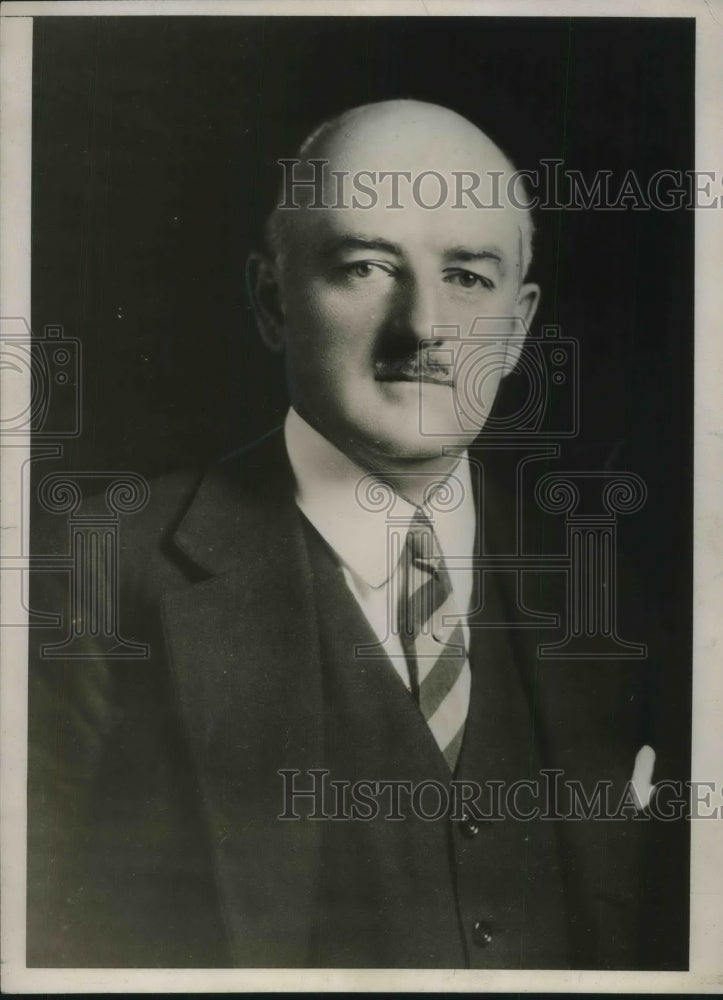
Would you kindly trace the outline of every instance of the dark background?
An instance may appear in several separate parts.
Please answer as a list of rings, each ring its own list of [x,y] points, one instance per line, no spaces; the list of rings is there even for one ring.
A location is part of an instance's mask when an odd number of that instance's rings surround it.
[[[684,170],[694,167],[694,21],[677,19],[198,17],[43,18],[34,19],[33,196],[33,331],[54,323],[82,342],[83,399],[81,436],[65,443],[62,460],[37,463],[38,476],[59,467],[155,474],[228,452],[280,423],[287,408],[280,360],[266,353],[255,332],[244,285],[244,265],[280,179],[276,158],[289,155],[319,121],[360,103],[407,96],[451,106],[481,126],[521,168],[537,168],[543,157],[559,157],[590,180],[597,169],[610,169],[618,181],[631,169],[644,181],[659,169]],[[691,211],[562,211],[537,212],[537,244],[532,276],[544,289],[536,324],[555,324],[581,344],[581,434],[563,447],[560,468],[632,470],[645,479],[649,496],[643,511],[620,522],[621,542],[640,573],[640,598],[655,607],[671,633],[673,674],[662,679],[685,775],[689,742],[692,588],[693,219]],[[519,389],[513,377],[506,382],[500,405],[510,405]],[[684,899],[687,864],[672,871]],[[679,941],[670,963],[684,964],[685,941]]]

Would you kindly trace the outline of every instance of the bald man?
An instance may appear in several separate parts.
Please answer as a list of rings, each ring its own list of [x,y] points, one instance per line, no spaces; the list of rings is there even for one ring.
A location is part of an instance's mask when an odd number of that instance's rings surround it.
[[[294,412],[363,470],[393,477],[396,490],[407,499],[420,499],[425,488],[453,469],[464,449],[476,438],[492,405],[501,378],[514,368],[522,346],[521,335],[534,317],[540,288],[523,281],[532,250],[529,212],[500,199],[499,206],[478,210],[452,196],[462,175],[478,177],[476,200],[490,206],[501,178],[511,178],[515,170],[498,148],[469,122],[449,110],[413,101],[393,101],[356,109],[317,130],[302,147],[299,174],[309,177],[309,161],[323,165],[321,186],[315,193],[297,180],[301,203],[276,209],[268,226],[272,257],[256,256],[250,262],[251,285],[262,333],[268,345],[286,354]],[[471,388],[453,378],[455,359],[467,342],[478,345],[476,363],[486,374],[482,399],[458,398]],[[336,179],[346,176],[352,182],[365,172],[367,189],[376,177],[376,199],[338,198]],[[493,320],[498,337],[487,354],[470,336],[481,319]],[[409,182],[385,198],[385,178],[394,174]],[[425,178],[451,196],[432,208],[440,199],[416,180]],[[463,425],[459,412],[478,411],[478,421]],[[317,207],[316,194],[327,207]]]
[[[263,340],[285,356],[292,405],[282,429],[196,478],[178,474],[154,484],[150,504],[124,532],[122,611],[127,630],[152,636],[150,662],[114,664],[112,660],[36,666],[31,681],[31,814],[29,956],[31,964],[122,966],[379,967],[501,968],[634,967],[640,962],[640,860],[643,824],[558,819],[551,792],[535,816],[526,795],[558,771],[593,792],[598,780],[622,790],[637,757],[640,672],[625,662],[579,668],[536,658],[541,633],[513,629],[517,606],[502,574],[475,572],[475,557],[504,550],[506,504],[469,451],[490,414],[501,380],[516,366],[540,291],[526,279],[532,251],[532,222],[506,156],[472,124],[448,109],[413,101],[392,101],[351,110],[314,131],[295,158],[267,227],[267,247],[249,260],[248,283]]]

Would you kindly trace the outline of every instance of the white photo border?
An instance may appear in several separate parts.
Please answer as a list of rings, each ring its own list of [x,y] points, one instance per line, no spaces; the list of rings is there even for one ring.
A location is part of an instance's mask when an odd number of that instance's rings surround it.
[[[718,993],[723,986],[723,822],[691,821],[691,915],[689,972],[393,970],[239,970],[27,969],[25,965],[25,906],[27,723],[27,628],[15,625],[2,628],[0,683],[2,903],[2,989],[7,993],[320,991],[589,992]],[[232,16],[337,15],[375,17],[394,15],[464,16],[685,17],[696,19],[696,170],[720,168],[723,118],[723,6],[715,0],[439,0],[139,0],[105,0],[101,2],[8,2],[2,8],[0,20],[2,150],[0,162],[0,316],[30,316],[30,210],[32,43],[33,19],[48,16]],[[723,780],[723,670],[718,668],[722,646],[723,565],[723,339],[719,331],[723,309],[723,209],[697,212],[695,223],[694,626],[692,780]],[[3,568],[0,593],[3,623],[24,621],[28,574],[16,572],[27,550],[20,487],[23,463],[29,458],[29,440],[15,438],[12,445],[3,444],[0,474]],[[31,387],[0,370],[0,403],[3,413],[18,412]]]

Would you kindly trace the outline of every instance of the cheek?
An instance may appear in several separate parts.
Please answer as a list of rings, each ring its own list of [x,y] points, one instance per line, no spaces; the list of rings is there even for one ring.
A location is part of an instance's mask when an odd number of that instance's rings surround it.
[[[304,293],[289,301],[287,312],[288,340],[293,354],[313,351],[318,359],[338,359],[350,361],[367,356],[374,341],[374,333],[378,319],[378,311],[369,301],[358,301],[342,294],[336,294],[327,288],[320,288],[311,281]]]
[[[364,373],[371,370],[369,343],[359,319],[348,307],[335,301],[331,297],[309,294],[295,302],[296,308],[288,316],[287,359],[289,373],[297,391],[305,398],[308,405],[315,406],[325,400],[336,399],[354,391],[362,383]]]
[[[445,319],[449,326],[458,331],[459,342],[463,344],[474,343],[480,336],[491,335],[503,336],[511,332],[514,325],[514,317],[516,313],[516,296],[505,288],[493,290],[483,295],[466,298],[457,297],[450,303]]]
[[[495,289],[490,295],[486,297],[483,306],[484,310],[487,315],[495,315],[500,317],[513,316],[516,312],[516,287],[508,282],[504,282],[501,286]]]

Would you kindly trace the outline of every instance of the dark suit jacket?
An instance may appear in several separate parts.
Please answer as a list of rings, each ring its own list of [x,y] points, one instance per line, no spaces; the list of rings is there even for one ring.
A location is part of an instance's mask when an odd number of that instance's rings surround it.
[[[55,638],[45,629],[36,629],[31,644],[30,693],[28,964],[51,966],[280,967],[313,964],[309,941],[317,920],[323,836],[319,822],[280,822],[280,769],[314,769],[325,761],[324,719],[334,712],[322,689],[321,652],[308,539],[294,501],[291,474],[280,433],[212,468],[200,481],[181,473],[153,483],[149,505],[122,523],[120,619],[124,635],[150,644],[148,660],[42,660],[38,646]],[[541,762],[590,789],[598,779],[610,782],[614,794],[622,794],[640,744],[649,740],[645,707],[646,665],[638,661],[575,662],[537,659],[537,646],[545,631],[513,628],[509,634]],[[570,963],[582,968],[666,967],[658,942],[667,945],[647,910],[644,859],[654,825],[646,821],[600,822],[581,820],[555,824],[565,881]],[[36,610],[67,608],[67,583],[44,572],[33,581],[32,604]],[[560,611],[561,595],[549,581],[542,587],[528,574],[525,600]],[[488,537],[505,537],[494,528],[501,513],[486,490],[480,507],[488,521]],[[35,552],[61,551],[57,528],[46,535],[35,533]],[[514,601],[505,606],[514,626]],[[401,940],[397,955],[409,953]]]

